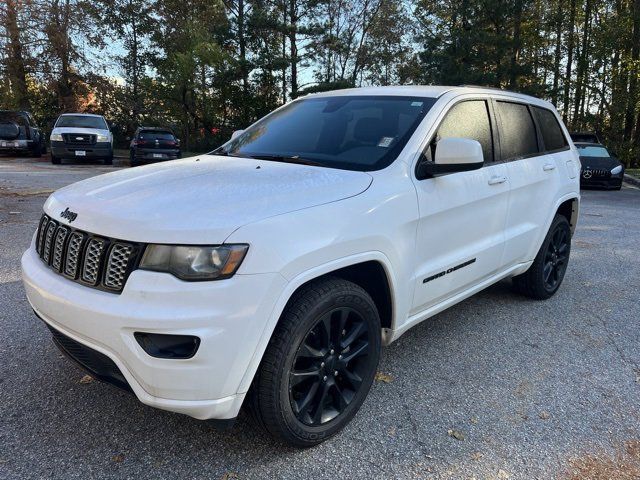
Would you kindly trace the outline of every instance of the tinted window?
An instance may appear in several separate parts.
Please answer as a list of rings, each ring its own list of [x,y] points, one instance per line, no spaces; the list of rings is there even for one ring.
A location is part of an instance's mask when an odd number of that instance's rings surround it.
[[[59,117],[54,127],[69,127],[84,128],[101,129],[105,130],[108,129],[107,125],[104,119],[100,117],[77,115],[64,115]]]
[[[579,155],[583,157],[609,157],[611,156],[605,147],[597,146],[586,146],[576,145]]]
[[[165,131],[148,131],[150,130],[144,131],[144,130],[139,133],[138,137],[141,139],[152,140],[175,140],[173,133]]]
[[[544,145],[546,151],[552,151],[562,149],[568,145],[561,128],[554,113],[546,109],[537,107],[533,107],[533,110],[536,116],[537,122],[542,134]]]
[[[501,151],[503,160],[511,160],[520,158],[534,154],[538,152],[536,132],[532,117],[527,106],[523,104],[500,101],[496,102],[499,118]]]
[[[19,113],[15,112],[0,112],[0,123],[15,123],[21,126],[28,126],[27,118],[23,115]]]
[[[493,151],[493,144],[490,121],[486,102],[482,100],[465,101],[454,105],[448,113],[439,127],[437,133],[437,139],[454,137],[457,138],[466,138],[476,140],[482,145],[484,162],[492,162],[494,158]]]
[[[384,168],[393,162],[436,100],[432,98],[392,96],[337,96],[305,99],[293,102],[264,118],[214,153],[279,160],[277,157],[289,157],[289,161],[312,161],[328,167],[366,171]]]

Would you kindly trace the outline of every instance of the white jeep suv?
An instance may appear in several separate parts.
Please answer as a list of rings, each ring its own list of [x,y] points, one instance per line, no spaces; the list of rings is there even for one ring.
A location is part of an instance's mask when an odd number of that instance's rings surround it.
[[[360,408],[374,379],[381,349],[416,324],[508,276],[521,293],[542,300],[557,292],[566,270],[579,207],[579,157],[552,104],[527,96],[493,89],[414,86],[352,89],[306,96],[282,106],[210,154],[101,175],[60,189],[47,199],[39,227],[22,259],[24,283],[32,308],[51,330],[56,344],[95,377],[132,391],[142,403],[202,419],[233,420],[245,402],[265,430],[288,443],[302,447],[319,443],[343,428]]]

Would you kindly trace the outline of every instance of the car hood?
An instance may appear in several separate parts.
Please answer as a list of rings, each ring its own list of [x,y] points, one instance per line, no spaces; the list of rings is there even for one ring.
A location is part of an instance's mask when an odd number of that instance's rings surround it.
[[[110,136],[110,131],[106,129],[81,128],[78,127],[57,127],[52,130],[51,134],[89,134],[98,135],[98,134]]]
[[[211,244],[222,243],[233,231],[242,226],[265,218],[336,201],[363,193],[373,181],[368,173],[242,158],[204,155],[196,157],[123,170],[87,179],[54,192],[45,203],[45,213],[66,224],[70,215],[59,216],[66,208],[78,215],[70,226],[93,233],[130,241],[162,243]]]
[[[617,159],[610,157],[584,157],[580,156],[580,161],[582,165],[582,168],[601,169],[611,169],[621,164]]]

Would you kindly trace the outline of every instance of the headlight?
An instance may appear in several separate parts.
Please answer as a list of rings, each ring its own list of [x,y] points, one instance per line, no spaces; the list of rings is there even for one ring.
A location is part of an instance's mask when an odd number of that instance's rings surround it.
[[[611,170],[611,174],[615,175],[621,173],[623,168],[622,165],[618,165],[620,166],[615,167]]]
[[[109,142],[110,140],[110,136],[108,135],[97,134],[97,142]]]
[[[63,138],[61,134],[57,133],[52,133],[50,137],[50,140],[53,141],[57,141],[62,142],[63,140]]]
[[[230,277],[237,271],[245,256],[249,246],[244,244],[212,246],[179,246],[150,244],[146,247],[139,268],[149,270],[170,273],[183,280],[194,281],[221,279]]]

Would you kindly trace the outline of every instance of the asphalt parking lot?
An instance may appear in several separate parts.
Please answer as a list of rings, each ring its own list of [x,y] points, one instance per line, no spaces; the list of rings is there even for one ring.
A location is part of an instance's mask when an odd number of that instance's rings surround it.
[[[305,479],[340,478],[527,479],[640,478],[640,190],[626,186],[620,192],[585,191],[568,272],[559,293],[547,302],[532,301],[511,293],[508,281],[500,283],[416,327],[383,351],[379,378],[359,414],[343,433],[316,448],[302,451],[278,446],[256,429],[244,414],[232,430],[220,432],[207,423],[141,405],[134,397],[98,382],[81,383],[84,374],[57,352],[44,325],[35,318],[27,302],[20,279],[19,258],[30,242],[48,193],[77,180],[119,168],[96,165],[52,165],[42,161],[0,158],[0,478],[122,478]]]

